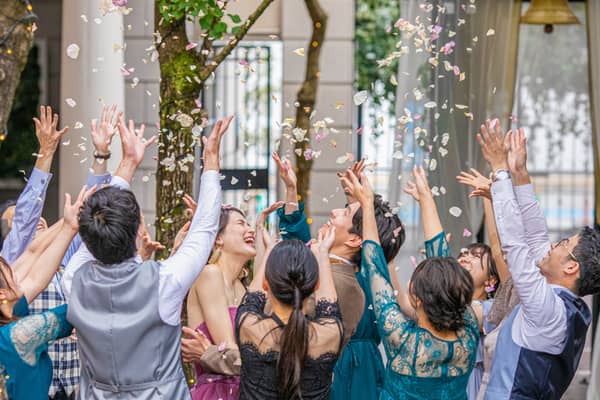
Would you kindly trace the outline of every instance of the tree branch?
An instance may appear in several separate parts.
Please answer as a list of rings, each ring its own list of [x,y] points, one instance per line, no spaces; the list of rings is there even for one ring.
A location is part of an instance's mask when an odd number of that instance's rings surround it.
[[[234,36],[215,56],[209,65],[203,67],[199,74],[200,81],[205,81],[215,70],[220,64],[233,50],[237,45],[240,40],[242,40],[249,30],[266,9],[274,0],[263,0],[257,8],[240,27],[239,31]]]
[[[321,6],[318,0],[305,0],[306,7],[311,18],[313,29],[307,52],[305,78],[303,83],[297,94],[297,98],[298,106],[296,110],[296,127],[306,130],[306,138],[310,139],[310,116],[314,109],[318,91],[318,86],[320,74],[320,59],[321,51],[325,38],[328,16]],[[295,149],[300,150],[300,154],[296,153],[297,180],[298,184],[298,192],[305,204],[305,214],[310,217],[309,201],[310,189],[310,174],[312,169],[313,159],[306,159],[305,152],[311,142],[304,140],[295,144]]]

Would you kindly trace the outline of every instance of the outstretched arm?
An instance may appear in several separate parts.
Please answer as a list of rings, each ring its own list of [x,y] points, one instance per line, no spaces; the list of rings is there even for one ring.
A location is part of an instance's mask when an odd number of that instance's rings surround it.
[[[1,251],[3,256],[10,265],[22,254],[33,239],[44,206],[47,187],[52,176],[49,172],[55,152],[62,136],[68,131],[68,127],[58,130],[58,114],[52,114],[51,107],[40,106],[40,118],[34,118],[37,139],[40,145],[35,166],[24,190],[19,197],[16,207],[11,229],[3,243]]]
[[[275,151],[272,155],[273,159],[277,165],[280,177],[285,186],[286,194],[285,206],[282,206],[276,211],[279,218],[279,230],[284,240],[295,238],[307,243],[310,239],[310,229],[304,211],[303,203],[299,202],[297,188],[297,181],[295,173],[288,159],[281,160],[278,154]]]
[[[316,302],[318,304],[320,300],[325,300],[328,302],[333,302],[337,301],[337,295],[333,279],[332,272],[329,256],[329,252],[333,244],[335,237],[335,227],[329,227],[325,230],[319,232],[317,241],[312,244],[311,249],[317,259],[319,267],[319,286],[315,292]]]
[[[160,273],[159,294],[161,301],[159,311],[164,322],[173,325],[178,325],[184,297],[206,264],[216,236],[222,200],[219,171],[220,144],[223,136],[227,130],[233,117],[218,121],[208,139],[204,138],[204,171],[202,175],[198,202],[203,207],[197,211],[192,220],[189,231],[177,252],[166,260],[161,263]]]
[[[60,231],[63,225],[63,220],[61,219],[45,231],[39,234],[27,248],[23,254],[11,265],[14,273],[16,282],[21,282],[29,273],[34,263],[54,240]]]
[[[70,196],[66,194],[64,213],[64,222],[60,230],[54,240],[43,252],[35,262],[30,271],[20,284],[20,287],[29,302],[34,299],[47,287],[59,266],[66,251],[71,241],[77,232],[78,228],[78,219],[79,211],[86,196],[92,193],[96,189],[93,188],[86,192],[84,186],[75,202],[72,206]]]
[[[526,140],[523,129],[519,129],[510,136],[510,150],[508,156],[508,163],[515,187],[514,190],[518,202],[527,236],[527,242],[534,255],[535,262],[539,262],[547,254],[550,249],[550,240],[545,216],[535,195],[534,189],[526,165],[527,157]]]
[[[485,225],[487,227],[491,251],[501,282],[506,282],[510,276],[510,272],[504,258],[497,229],[492,201],[491,188],[492,180],[486,177],[472,167],[468,173],[464,171],[456,178],[459,182],[468,186],[473,189],[468,197],[480,197],[483,201]]]
[[[562,352],[566,330],[566,309],[564,303],[554,292],[536,265],[525,236],[527,236],[511,180],[507,179],[494,182],[492,186],[493,204],[498,232],[515,287],[520,298],[522,311],[517,316],[515,322],[520,329],[513,329],[513,337],[518,344],[531,350],[557,354]],[[494,171],[501,169],[508,169],[507,157],[512,133],[510,131],[504,139],[497,120],[481,127],[481,133],[477,135],[484,157]]]
[[[422,166],[415,166],[412,172],[415,182],[407,181],[408,187],[403,190],[410,195],[419,203],[423,227],[424,237],[425,241],[431,240],[443,231],[443,229],[432,193],[427,180],[426,172]]]

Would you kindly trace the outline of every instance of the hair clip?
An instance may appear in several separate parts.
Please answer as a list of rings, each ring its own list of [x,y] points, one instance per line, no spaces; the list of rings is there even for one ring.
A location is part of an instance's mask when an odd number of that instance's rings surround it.
[[[485,289],[486,293],[493,293],[496,289],[496,287],[494,283],[490,283],[489,285],[485,285]]]
[[[397,227],[399,228],[394,229],[393,234],[394,237],[398,237],[399,234],[402,230],[402,226]]]
[[[228,210],[233,208],[233,205],[229,204],[225,204],[220,207],[224,210]]]

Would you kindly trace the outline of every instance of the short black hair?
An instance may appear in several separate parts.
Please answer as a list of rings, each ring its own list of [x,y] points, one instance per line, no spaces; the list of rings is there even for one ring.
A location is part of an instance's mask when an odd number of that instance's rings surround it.
[[[95,258],[105,264],[115,264],[120,263],[136,255],[136,240],[141,218],[140,209],[134,194],[130,191],[110,186],[98,190],[85,201],[82,207],[79,218],[79,232],[84,243]]]
[[[374,204],[375,216],[379,239],[387,262],[391,262],[395,258],[404,242],[406,237],[405,229],[398,215],[394,213],[388,202],[383,200],[382,195],[375,195]],[[354,215],[352,221],[352,226],[349,232],[362,237],[362,227],[363,217],[362,208],[359,208]],[[353,256],[351,260],[355,265],[361,265],[361,251],[359,250]]]
[[[573,254],[579,263],[580,271],[580,276],[577,281],[576,289],[579,296],[583,296],[600,292],[600,231],[596,228],[586,226],[580,231],[578,244],[574,247]]]
[[[424,260],[417,266],[411,278],[410,289],[411,294],[422,302],[423,309],[433,327],[437,330],[456,332],[464,326],[465,312],[472,300],[473,292],[473,281],[469,272],[460,266],[457,260],[451,257],[432,257]]]

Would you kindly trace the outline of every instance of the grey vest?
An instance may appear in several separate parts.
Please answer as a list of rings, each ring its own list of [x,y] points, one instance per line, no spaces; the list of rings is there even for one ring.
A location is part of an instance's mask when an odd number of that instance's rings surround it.
[[[172,400],[191,399],[180,360],[180,345],[181,327],[168,325],[160,317],[158,308],[159,264],[153,261],[147,261],[141,264],[126,262],[116,265],[102,265],[97,262],[89,262],[76,272],[72,285],[72,294],[68,309],[67,319],[76,328],[81,361],[80,399],[127,399],[146,400],[167,399]]]

